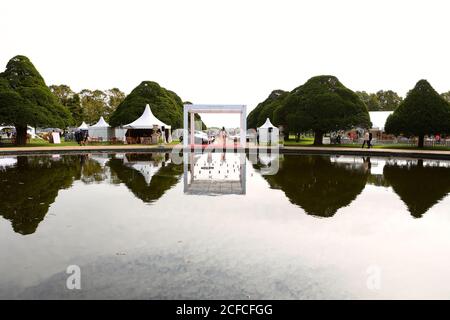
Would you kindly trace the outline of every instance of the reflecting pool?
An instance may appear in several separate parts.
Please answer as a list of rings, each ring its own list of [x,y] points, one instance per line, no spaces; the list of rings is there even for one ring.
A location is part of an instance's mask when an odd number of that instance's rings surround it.
[[[49,299],[125,298],[146,299],[225,299],[450,298],[450,161],[333,156],[216,153],[208,154],[186,154],[183,161],[171,154],[161,153],[100,154],[92,154],[0,157],[0,298]],[[81,290],[71,290],[66,287],[70,265],[80,266]]]

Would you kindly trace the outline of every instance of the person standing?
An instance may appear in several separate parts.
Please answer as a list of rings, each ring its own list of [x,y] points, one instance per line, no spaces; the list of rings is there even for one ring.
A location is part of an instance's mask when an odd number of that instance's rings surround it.
[[[370,138],[369,133],[367,130],[364,134],[363,138],[364,140],[362,147],[363,149],[367,143],[368,148],[370,148],[369,141]]]

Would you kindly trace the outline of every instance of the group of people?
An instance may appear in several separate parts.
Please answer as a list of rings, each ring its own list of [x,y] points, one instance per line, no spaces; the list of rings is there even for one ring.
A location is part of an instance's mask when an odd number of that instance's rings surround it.
[[[88,141],[89,135],[87,130],[77,130],[74,135],[75,136],[75,140],[80,146],[82,145],[86,145],[87,141]]]

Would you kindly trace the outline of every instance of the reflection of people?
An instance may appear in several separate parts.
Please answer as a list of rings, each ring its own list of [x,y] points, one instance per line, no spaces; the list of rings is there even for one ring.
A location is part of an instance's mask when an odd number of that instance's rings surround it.
[[[370,157],[363,157],[363,159],[364,167],[365,171],[370,173],[371,167],[371,161]]]

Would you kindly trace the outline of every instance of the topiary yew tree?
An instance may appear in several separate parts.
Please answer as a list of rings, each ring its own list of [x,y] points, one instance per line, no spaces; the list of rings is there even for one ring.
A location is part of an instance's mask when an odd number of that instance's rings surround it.
[[[27,125],[36,126],[47,126],[64,128],[71,122],[71,115],[67,108],[61,105],[57,99],[46,85],[44,80],[28,58],[23,56],[16,56],[7,63],[5,72],[0,73],[0,123],[16,126],[16,145],[22,145],[26,144],[27,134]]]
[[[172,126],[173,129],[182,127],[183,109],[183,103],[179,96],[173,92],[161,87],[158,83],[150,81],[144,81],[139,85],[119,104],[117,108],[110,117],[110,124],[113,126],[118,126],[127,124],[135,120],[143,114],[146,104],[149,104],[152,112],[158,119],[167,124]]]
[[[385,132],[397,135],[402,134],[408,136],[417,136],[419,139],[418,144],[419,148],[424,148],[424,137],[429,134],[450,133],[450,106],[448,102],[434,90],[432,86],[425,80],[420,80],[398,107],[388,118],[385,125]]]
[[[304,84],[293,90],[286,99],[283,105],[275,113],[275,123],[284,126],[286,132],[300,132],[313,131],[315,135],[314,145],[322,145],[323,133],[350,129],[354,127],[366,128],[370,126],[370,117],[366,106],[355,92],[345,87],[335,76],[324,75],[311,78]]]
[[[264,124],[268,117],[274,124],[274,114],[278,108],[282,105],[284,101],[289,94],[290,93],[282,90],[273,90],[267,99],[260,103],[251,111],[247,117],[247,128],[253,128],[255,129],[260,126]]]
[[[27,57],[23,56],[14,56],[8,63],[4,72],[0,74],[0,123],[10,125],[14,125],[16,129],[16,145],[22,145],[26,144],[27,132],[27,125],[36,126],[50,126],[62,128],[66,127],[71,121],[71,115],[67,108],[61,105],[57,99],[46,85],[42,77]]]

